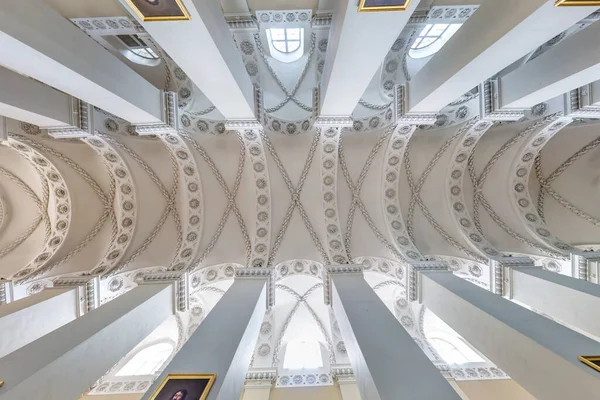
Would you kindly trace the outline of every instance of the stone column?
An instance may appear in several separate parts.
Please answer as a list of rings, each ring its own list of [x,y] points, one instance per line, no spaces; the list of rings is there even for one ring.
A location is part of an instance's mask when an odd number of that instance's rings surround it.
[[[424,305],[443,320],[468,342],[509,375],[536,398],[547,400],[582,399],[596,398],[600,390],[600,374],[578,361],[577,356],[600,354],[600,347],[599,343],[497,295],[468,282],[447,271],[422,271],[421,276],[420,296]]]
[[[244,387],[244,391],[241,400],[269,400],[271,390],[276,377],[276,370],[268,370],[266,371],[261,371],[249,372],[246,376],[246,381]]]
[[[216,374],[216,379],[206,400],[230,400],[239,399],[243,389],[245,379],[267,304],[267,293],[266,283],[272,273],[270,269],[259,268],[237,269],[234,282],[232,285],[173,359],[166,367],[150,389],[144,395],[143,400],[148,400],[168,374],[197,373]]]
[[[78,290],[74,288],[62,288],[58,289],[46,289],[41,292],[5,305],[0,307],[0,359],[20,348],[74,320],[79,316],[78,309]]]
[[[361,397],[370,400],[397,400],[401,399],[420,400],[442,399],[446,400],[459,399],[456,393],[397,320],[364,279],[361,266],[335,266],[328,269],[331,281],[326,284],[331,286],[332,305],[346,345]]]
[[[600,339],[600,285],[545,270],[539,267],[520,267],[511,269],[511,298],[530,307],[534,310],[552,317]]]
[[[5,385],[0,389],[0,400],[7,400],[16,398],[23,399],[42,397],[49,400],[76,399],[107,371],[174,312],[173,291],[173,284],[143,284],[123,295],[8,355],[0,360],[0,380],[5,381]],[[23,327],[20,331],[12,330],[17,334],[24,333],[29,327]]]

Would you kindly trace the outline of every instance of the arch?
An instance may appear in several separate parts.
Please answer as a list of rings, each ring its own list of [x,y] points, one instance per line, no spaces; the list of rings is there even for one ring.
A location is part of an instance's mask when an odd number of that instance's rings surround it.
[[[302,57],[304,53],[304,28],[296,27],[291,27],[287,28],[267,28],[265,31],[271,56],[275,59],[281,62],[288,63],[294,62]]]
[[[383,166],[383,210],[389,233],[392,237],[396,246],[400,252],[406,259],[413,260],[424,260],[423,256],[408,233],[399,207],[400,203],[398,192],[400,177],[400,173],[405,155],[405,151],[408,143],[416,129],[416,126],[397,124],[389,140],[385,155]]]
[[[20,283],[34,278],[44,272],[43,268],[62,247],[71,225],[72,204],[70,194],[64,178],[54,164],[46,157],[31,145],[25,143],[29,141],[20,135],[10,134],[7,144],[27,160],[37,171],[41,179],[46,181],[48,193],[44,194],[45,205],[50,223],[45,236],[45,243],[42,249],[34,259],[11,277]],[[55,212],[48,212],[52,205]]]
[[[456,225],[464,238],[473,248],[485,256],[495,260],[503,256],[485,237],[473,220],[471,214],[467,208],[464,193],[464,181],[469,172],[467,169],[468,165],[468,160],[473,154],[476,146],[480,138],[493,126],[493,122],[473,120],[469,125],[463,136],[459,138],[459,142],[454,151],[452,158],[452,164],[448,170],[447,186],[445,191],[449,208]],[[476,192],[481,188],[475,187]]]
[[[92,270],[93,274],[99,274],[108,273],[117,266],[124,256],[133,238],[137,219],[137,204],[136,191],[131,172],[128,165],[120,154],[113,146],[103,139],[100,134],[92,138],[82,138],[81,140],[92,148],[102,160],[108,173],[112,178],[115,187],[112,207],[115,215],[116,229],[111,236],[109,247],[101,261]]]
[[[577,254],[581,251],[555,237],[550,231],[536,208],[529,190],[529,179],[537,157],[545,144],[562,129],[572,122],[572,118],[564,117],[557,113],[546,117],[539,123],[546,126],[528,138],[518,153],[511,167],[508,183],[508,189],[511,194],[511,204],[514,210],[520,218],[529,233],[539,241],[563,254],[569,252]]]
[[[175,350],[175,346],[169,341],[164,341],[162,342],[152,344],[142,349],[129,358],[119,370],[115,374],[115,376],[142,376],[155,375],[167,361]]]

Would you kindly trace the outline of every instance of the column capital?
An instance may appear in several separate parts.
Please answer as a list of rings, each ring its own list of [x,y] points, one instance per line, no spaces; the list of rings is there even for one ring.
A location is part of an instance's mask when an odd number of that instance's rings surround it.
[[[135,129],[138,134],[143,136],[148,135],[175,134],[179,131],[179,118],[178,95],[176,92],[165,92],[161,91],[160,95],[161,119],[162,123],[152,124],[136,124]]]
[[[408,82],[403,85],[396,85],[394,89],[394,98],[393,102],[394,116],[395,123],[399,123],[413,125],[434,125],[437,119],[437,113],[434,112],[430,113],[412,113],[408,112],[409,104],[409,91],[410,87]]]
[[[333,266],[326,266],[326,270],[328,274],[339,275],[356,275],[363,276],[363,269],[362,265],[335,265]]]
[[[174,288],[173,292],[174,298],[174,305],[177,311],[186,311],[189,307],[189,280],[187,271],[165,271],[161,272],[152,272],[143,274],[138,280],[138,284],[145,285],[159,283],[168,283],[173,284]]]
[[[94,107],[90,104],[69,95],[71,105],[70,126],[50,127],[41,126],[40,128],[48,130],[48,135],[56,139],[67,138],[80,138],[94,135]]]
[[[5,280],[0,278],[0,305],[7,304],[13,301],[13,282],[11,281]]]
[[[60,277],[53,280],[53,288],[73,288],[77,289],[79,296],[85,298],[85,304],[80,305],[78,300],[78,307],[80,316],[95,309],[100,306],[100,279],[99,275],[82,275],[84,276]]]
[[[499,79],[489,79],[479,85],[480,101],[480,114],[481,119],[493,121],[519,121],[525,117],[525,113],[529,109],[507,109],[503,110],[501,106],[500,88],[501,82]]]
[[[420,291],[421,281],[420,272],[429,271],[449,271],[449,266],[447,262],[443,261],[418,261],[409,263],[408,280],[408,287],[406,291],[406,295],[409,302],[414,301],[421,301],[421,289]]]
[[[244,131],[247,130],[262,130],[263,127],[257,120],[250,119],[246,120],[227,120],[225,124],[225,129],[228,130]]]
[[[334,128],[353,127],[353,121],[351,117],[347,116],[320,116],[316,118],[314,125],[321,128]]]
[[[600,93],[594,90],[592,83],[573,90],[564,95],[565,109],[565,115],[575,118],[600,118],[600,105],[597,103],[600,102]]]
[[[244,387],[245,389],[252,388],[259,388],[272,387],[276,379],[277,374],[275,369],[261,370],[253,370],[249,371],[246,375]]]
[[[343,366],[331,366],[331,373],[332,377],[336,379],[339,385],[356,383],[356,377],[352,368],[351,365],[347,365]]]
[[[536,265],[533,259],[529,257],[504,257],[494,261],[498,262],[501,266],[506,267],[514,268],[515,267],[531,267]]]
[[[234,280],[266,280],[266,293],[267,309],[273,307],[275,302],[275,287],[274,268],[235,268]]]

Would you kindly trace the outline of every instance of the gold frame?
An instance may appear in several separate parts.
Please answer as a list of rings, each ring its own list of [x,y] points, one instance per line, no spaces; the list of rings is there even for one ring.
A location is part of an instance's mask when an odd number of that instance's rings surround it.
[[[407,0],[405,5],[401,6],[389,6],[369,7],[365,7],[364,3],[365,5],[366,0],[360,0],[359,5],[358,12],[374,12],[397,11],[405,11],[409,6],[412,0]]]
[[[181,0],[175,0],[175,1],[184,15],[182,16],[174,16],[152,17],[145,17],[139,9],[135,5],[132,0],[125,0],[131,8],[144,22],[163,21],[179,21],[192,20],[186,8]]]
[[[199,400],[206,400],[213,384],[216,378],[216,374],[168,374],[157,388],[153,393],[149,399],[149,400],[153,400],[156,398],[168,381],[173,380],[182,379],[209,379],[209,381],[204,392]],[[194,398],[190,400],[195,400]]]
[[[600,1],[598,0],[556,0],[555,7],[576,6],[600,6]]]
[[[594,364],[590,361],[600,361],[600,356],[578,356],[578,360],[582,362],[597,371],[600,372],[600,366]]]

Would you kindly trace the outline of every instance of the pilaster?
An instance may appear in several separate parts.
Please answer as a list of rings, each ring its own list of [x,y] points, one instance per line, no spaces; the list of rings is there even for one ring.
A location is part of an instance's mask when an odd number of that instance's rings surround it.
[[[324,300],[325,304],[331,306],[332,304],[332,286],[331,275],[338,275],[363,276],[363,269],[362,265],[336,265],[332,266],[329,266],[323,269],[323,282]]]
[[[77,307],[79,317],[99,307],[100,303],[99,276],[80,276],[78,277],[64,277],[58,278],[53,281],[53,288],[73,288],[77,290],[78,296]],[[82,301],[78,299],[84,299]]]
[[[409,264],[408,273],[408,287],[406,291],[407,299],[410,302],[415,301],[422,302],[421,285],[421,276],[420,272],[427,271],[444,271],[449,270],[449,265],[444,261],[421,261],[417,262],[413,262]]]
[[[234,280],[255,280],[257,279],[262,280],[266,279],[266,293],[267,309],[273,307],[275,303],[275,285],[274,270],[270,268],[237,268],[235,271]]]
[[[413,125],[434,125],[437,119],[437,113],[417,113],[408,111],[409,105],[409,81],[403,85],[397,85],[394,89],[394,99],[393,104],[394,116],[394,120],[398,123]]]
[[[142,285],[146,284],[169,283],[173,285],[173,297],[174,311],[186,311],[189,307],[189,281],[187,271],[167,271],[165,272],[161,272],[147,273],[141,276],[138,284]]]
[[[86,137],[94,135],[94,107],[90,104],[69,95],[71,105],[70,126],[50,127],[41,126],[40,128],[48,130],[48,135],[54,138],[75,138]]]
[[[154,124],[136,124],[135,129],[138,134],[143,136],[148,135],[175,134],[179,131],[179,119],[178,94],[174,92],[161,92],[160,95],[161,119],[162,123]]]
[[[490,261],[492,269],[492,287],[494,293],[510,299],[512,298],[512,268],[517,267],[534,267],[534,260],[528,257],[504,257],[498,260],[492,260]]]

